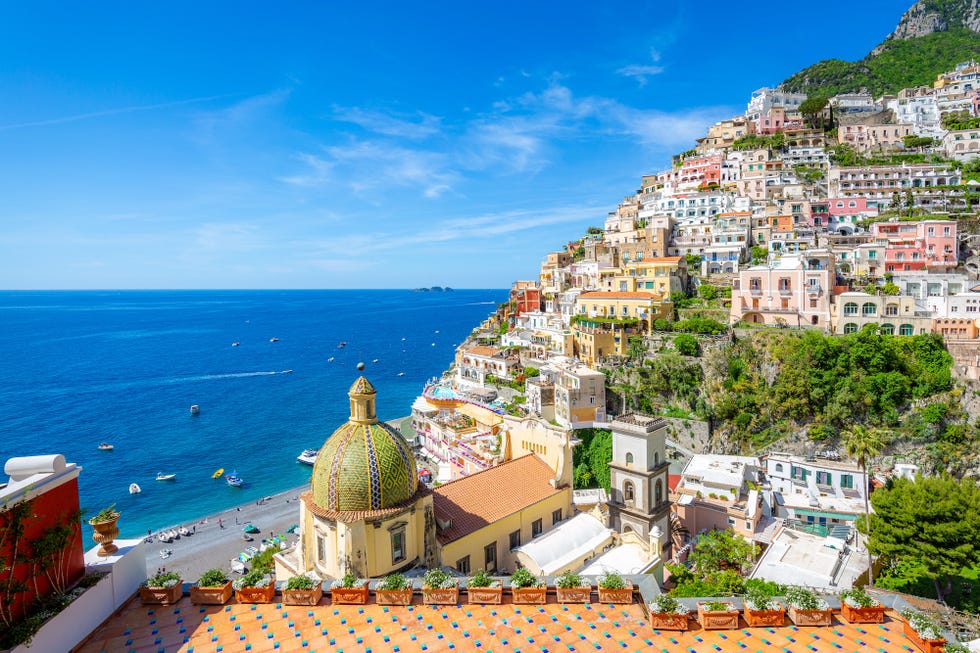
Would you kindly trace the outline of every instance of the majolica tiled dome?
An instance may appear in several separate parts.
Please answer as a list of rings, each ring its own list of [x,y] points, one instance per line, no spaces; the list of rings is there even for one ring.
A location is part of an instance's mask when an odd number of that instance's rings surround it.
[[[345,512],[382,510],[403,503],[412,497],[418,489],[416,462],[410,446],[396,430],[378,421],[375,410],[376,391],[367,379],[362,376],[351,387],[349,393],[351,409],[350,419],[332,434],[321,449],[313,469],[312,496],[314,503],[325,510]]]

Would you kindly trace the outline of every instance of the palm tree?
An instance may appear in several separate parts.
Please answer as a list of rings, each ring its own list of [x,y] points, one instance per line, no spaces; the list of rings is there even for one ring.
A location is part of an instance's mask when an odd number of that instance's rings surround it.
[[[862,425],[854,425],[844,433],[843,444],[848,455],[857,458],[858,465],[865,474],[867,486],[864,491],[865,505],[866,528],[868,540],[870,546],[870,480],[867,476],[867,465],[868,461],[878,455],[885,446],[882,430],[874,428],[870,429]],[[873,585],[873,572],[871,551],[869,545],[868,550],[869,569],[868,573],[869,585]]]

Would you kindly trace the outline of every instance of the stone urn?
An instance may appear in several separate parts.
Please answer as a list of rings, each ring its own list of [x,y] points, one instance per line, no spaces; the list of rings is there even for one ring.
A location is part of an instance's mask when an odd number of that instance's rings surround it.
[[[113,542],[119,535],[119,530],[117,524],[119,513],[113,513],[108,519],[98,516],[90,520],[89,523],[94,529],[93,536],[93,540],[101,546],[96,554],[101,557],[107,557],[112,555],[118,551],[118,547]]]

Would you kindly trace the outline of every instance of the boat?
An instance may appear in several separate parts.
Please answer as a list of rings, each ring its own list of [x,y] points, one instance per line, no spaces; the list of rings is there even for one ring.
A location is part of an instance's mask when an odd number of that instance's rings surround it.
[[[313,466],[316,462],[316,458],[318,453],[318,449],[306,449],[297,457],[297,461],[304,464]]]
[[[139,485],[138,484],[134,482],[129,485],[129,493],[132,494],[137,494],[141,493],[141,489]]]
[[[230,567],[233,572],[239,574],[245,574],[247,570],[244,563],[238,559],[230,561]]]
[[[111,451],[115,448],[114,447],[113,445],[107,442],[103,442],[98,445],[98,449],[102,451]]]
[[[400,372],[396,375],[399,377],[404,376],[405,373],[404,372]]]
[[[338,349],[341,349],[347,346],[348,343],[345,341],[341,341],[338,345]]]
[[[190,408],[190,414],[195,415],[199,414],[200,410],[200,409],[199,405],[192,405]]]
[[[435,330],[434,332],[435,334],[439,334],[440,332],[439,330]]]
[[[289,374],[293,372],[293,370],[291,369],[285,369],[287,370],[283,370],[279,373],[284,374]]]
[[[221,477],[224,473],[224,468],[220,468],[214,472],[212,476],[213,479],[217,479]]]
[[[274,343],[274,342],[278,342],[280,340],[276,337],[272,337],[274,338],[270,338],[269,342]]]
[[[379,361],[380,360],[376,358],[372,360],[372,363],[378,363]]]
[[[327,359],[327,362],[333,362],[335,359],[336,358],[332,356]]]
[[[236,472],[229,473],[225,477],[228,485],[235,487],[241,487],[244,483],[244,481]]]
[[[432,344],[431,342],[431,346],[435,347],[436,345],[437,344],[433,342]]]
[[[236,341],[232,343],[232,347],[236,347],[240,346],[240,343]]]
[[[175,473],[169,474],[165,474],[159,471],[155,479],[158,481],[171,481],[175,480],[176,475]]]

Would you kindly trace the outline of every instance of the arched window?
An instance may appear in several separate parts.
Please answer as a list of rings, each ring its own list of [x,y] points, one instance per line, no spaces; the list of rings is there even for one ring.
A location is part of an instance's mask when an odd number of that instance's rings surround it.
[[[663,491],[662,480],[658,479],[655,484],[655,505],[660,505],[663,500]]]
[[[868,316],[869,315],[875,315],[877,311],[876,304],[868,302],[863,304],[862,309],[862,315]]]
[[[844,315],[857,315],[858,311],[858,305],[853,302],[847,302],[844,307]]]
[[[635,491],[633,483],[630,481],[626,481],[623,486],[624,500],[627,501],[633,501],[635,498]]]
[[[908,324],[902,324],[900,327],[900,335],[906,336],[910,336],[914,334],[914,329],[912,325]]]
[[[634,461],[634,457],[632,453],[627,453],[626,456],[625,460],[627,465],[631,465]]]
[[[889,323],[883,323],[880,328],[880,333],[888,335],[894,335],[895,331],[894,325]]]
[[[776,463],[774,466],[774,471],[777,473],[782,473],[783,471],[783,465],[780,463]]]
[[[858,329],[856,324],[852,323],[848,323],[844,325],[844,334],[856,333]]]

